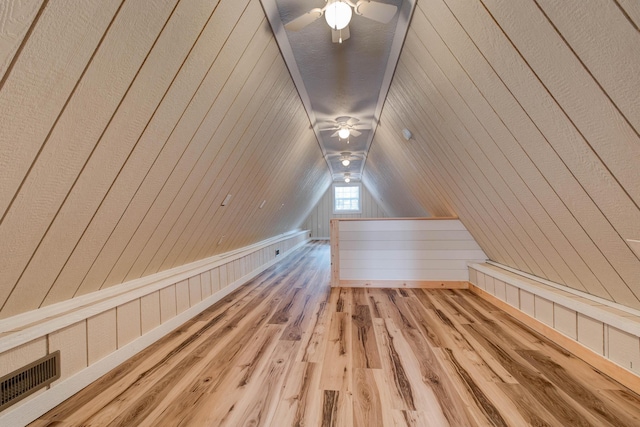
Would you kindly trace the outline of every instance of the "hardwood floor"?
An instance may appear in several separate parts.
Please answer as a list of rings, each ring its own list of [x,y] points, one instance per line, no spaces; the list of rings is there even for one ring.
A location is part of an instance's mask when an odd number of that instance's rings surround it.
[[[640,397],[467,291],[368,289],[329,289],[329,245],[313,242],[223,300],[34,422],[32,426],[368,426],[640,426]]]

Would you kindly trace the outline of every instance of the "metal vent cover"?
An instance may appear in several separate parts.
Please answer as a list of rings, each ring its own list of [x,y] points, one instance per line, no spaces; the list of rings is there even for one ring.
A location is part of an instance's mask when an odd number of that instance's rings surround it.
[[[0,411],[5,409],[35,392],[47,386],[60,377],[60,351],[58,350],[46,356],[12,372],[0,378]]]

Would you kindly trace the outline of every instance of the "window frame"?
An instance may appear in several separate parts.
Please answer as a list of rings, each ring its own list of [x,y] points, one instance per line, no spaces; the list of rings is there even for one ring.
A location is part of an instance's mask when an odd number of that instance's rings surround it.
[[[362,214],[362,183],[334,183],[332,187],[332,210],[334,215]],[[336,210],[336,187],[358,187],[358,210]]]

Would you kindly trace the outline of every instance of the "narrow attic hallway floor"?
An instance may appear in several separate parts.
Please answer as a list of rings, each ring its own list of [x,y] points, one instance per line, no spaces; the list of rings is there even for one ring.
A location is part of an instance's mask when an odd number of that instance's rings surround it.
[[[329,289],[329,246],[324,243],[310,243],[107,375],[31,424],[35,426],[238,426],[249,425],[272,426],[521,426],[528,425],[579,426],[640,426],[640,398],[469,292],[377,289]]]

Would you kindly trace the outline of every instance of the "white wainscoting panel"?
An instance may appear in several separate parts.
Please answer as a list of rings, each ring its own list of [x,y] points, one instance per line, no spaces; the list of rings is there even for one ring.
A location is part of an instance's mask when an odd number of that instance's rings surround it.
[[[590,358],[589,363],[597,364],[599,357],[605,364],[596,367],[632,389],[637,389],[640,385],[640,311],[573,290],[568,291],[567,287],[549,282],[543,279],[536,280],[533,276],[524,273],[519,274],[511,269],[507,270],[494,264],[470,264],[470,274],[471,290],[490,300],[492,296],[504,301],[500,283],[507,287],[506,302],[513,307],[511,314],[540,332],[541,328],[535,321],[542,322],[545,334],[550,335],[557,334],[560,338],[552,338],[564,347],[572,347],[571,351],[584,358]],[[492,288],[486,285],[490,282],[497,284]],[[510,307],[502,307],[508,311]],[[499,304],[498,300],[493,302]]]
[[[335,271],[340,275],[333,284],[343,286],[416,286],[425,287],[430,286],[441,287],[446,286],[442,282],[466,282],[469,278],[468,263],[485,260],[486,256],[474,239],[461,222],[454,218],[388,218],[386,219],[333,219],[337,224],[337,249],[339,268]],[[332,234],[332,250],[334,250],[334,238]]]
[[[49,387],[0,412],[0,426],[19,426],[27,424],[199,313],[289,254],[308,241],[308,231],[295,230],[240,249],[79,297],[35,311],[0,320],[0,376],[8,373],[53,351],[60,350],[62,377]],[[220,271],[225,271],[224,281],[220,280]],[[277,249],[281,255],[274,255]]]

